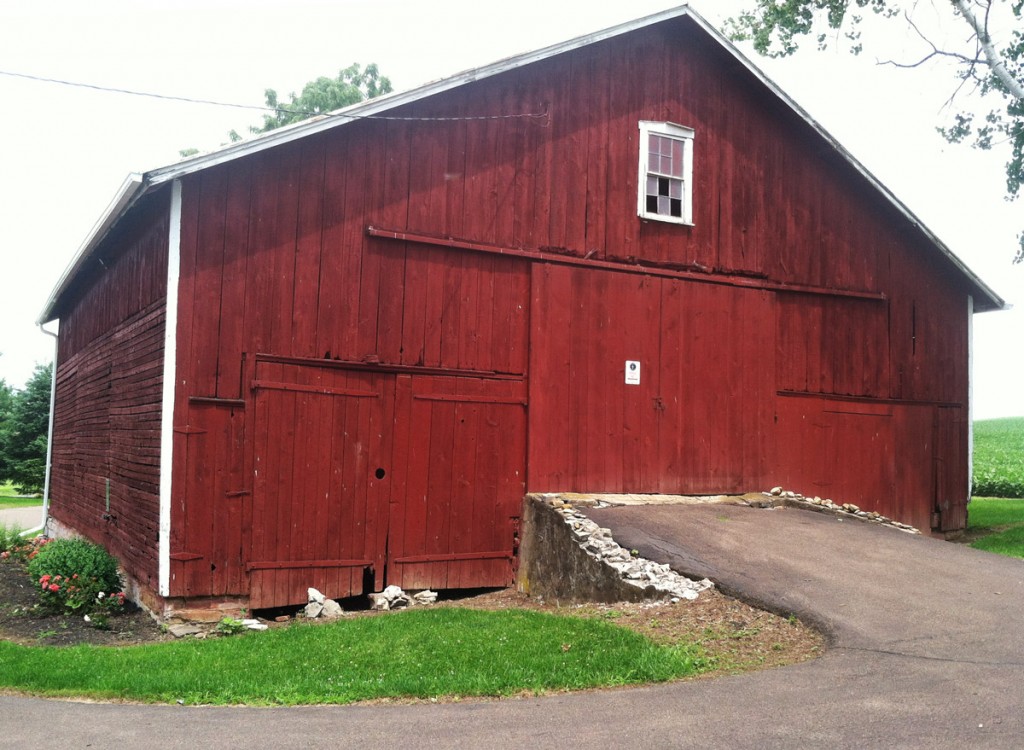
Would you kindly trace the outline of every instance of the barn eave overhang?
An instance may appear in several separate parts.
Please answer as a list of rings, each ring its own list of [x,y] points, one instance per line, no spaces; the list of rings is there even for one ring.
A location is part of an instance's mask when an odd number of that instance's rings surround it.
[[[385,95],[278,129],[256,137],[140,174],[130,175],[61,278],[39,318],[40,324],[53,320],[61,298],[92,253],[121,217],[151,188],[224,163],[360,120],[386,117],[388,112],[447,91],[608,39],[674,19],[686,17],[712,38],[745,69],[771,91],[781,102],[809,125],[844,160],[890,203],[966,280],[974,298],[974,310],[980,312],[1006,308],[1006,302],[983,281],[902,202],[819,123],[714,27],[686,4],[638,19],[433,81],[412,90]]]
[[[146,190],[144,174],[132,173],[124,181],[100,218],[94,225],[60,277],[36,321],[36,325],[42,325],[57,318],[57,311],[61,300],[98,246],[114,226],[131,208]]]

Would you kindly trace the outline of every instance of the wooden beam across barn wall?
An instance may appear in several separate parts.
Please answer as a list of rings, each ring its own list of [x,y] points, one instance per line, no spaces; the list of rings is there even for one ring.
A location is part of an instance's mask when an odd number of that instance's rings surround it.
[[[791,284],[772,281],[762,276],[747,276],[680,269],[638,262],[634,264],[598,260],[585,257],[498,246],[464,239],[440,237],[427,234],[368,226],[366,232],[372,237],[485,253],[516,257],[556,264],[585,267],[622,273],[650,275],[705,283],[792,293],[844,297],[882,301],[886,299],[885,293],[874,291]]]

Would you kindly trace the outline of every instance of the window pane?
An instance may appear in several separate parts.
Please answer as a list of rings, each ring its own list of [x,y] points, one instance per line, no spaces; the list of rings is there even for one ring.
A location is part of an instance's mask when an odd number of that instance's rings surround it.
[[[671,216],[679,218],[683,217],[682,216],[682,204],[681,200],[675,199],[671,199]]]
[[[659,196],[658,201],[658,208],[657,213],[664,215],[670,215],[670,199],[665,196]]]
[[[664,177],[658,177],[658,196],[668,196],[669,192],[669,179]]]
[[[658,177],[649,175],[647,179],[646,195],[658,195],[658,187],[659,179]]]
[[[658,211],[658,197],[655,195],[648,195],[646,198],[646,213],[656,214]]]
[[[660,138],[655,134],[651,133],[649,136],[648,149],[650,154],[655,155],[660,154],[659,145]]]
[[[682,189],[683,185],[682,181],[678,180],[671,180],[670,187],[669,196],[674,199],[682,199]]]
[[[672,140],[672,158],[675,171],[671,172],[672,176],[680,177],[682,176],[683,154],[683,142],[679,140]]]

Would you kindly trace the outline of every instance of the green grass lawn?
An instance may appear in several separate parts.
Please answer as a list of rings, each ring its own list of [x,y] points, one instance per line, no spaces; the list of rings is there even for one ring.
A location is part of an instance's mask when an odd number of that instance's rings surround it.
[[[972,499],[968,509],[968,533],[972,535],[984,534],[971,543],[971,547],[1014,557],[1024,558],[1024,500],[1018,499],[976,497]]]
[[[0,510],[10,508],[33,507],[38,507],[42,505],[42,500],[37,498],[17,498],[0,496]]]
[[[1024,418],[1005,418],[974,422],[974,484],[972,494],[985,497],[1024,498]]]
[[[638,633],[605,622],[519,610],[490,611],[438,608],[346,620],[327,625],[298,625],[262,633],[206,640],[185,640],[146,646],[117,648],[82,646],[63,648],[28,647],[0,641],[0,686],[37,694],[193,704],[278,704],[341,703],[384,698],[433,698],[467,696],[501,696],[666,681],[711,669],[697,647],[659,646]]]
[[[974,422],[974,494],[982,496],[973,498],[968,508],[968,535],[973,538],[972,547],[1010,556],[1024,558],[1024,468],[1024,418],[1006,418]]]
[[[9,508],[30,507],[42,505],[42,500],[39,498],[27,498],[17,497],[17,492],[11,482],[0,483],[0,509]]]

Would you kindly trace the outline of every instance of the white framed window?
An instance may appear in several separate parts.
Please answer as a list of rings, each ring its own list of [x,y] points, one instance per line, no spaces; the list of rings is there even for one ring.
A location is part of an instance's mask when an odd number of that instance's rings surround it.
[[[692,178],[694,129],[668,122],[639,121],[640,134],[638,215],[642,218],[681,224],[692,225]]]

